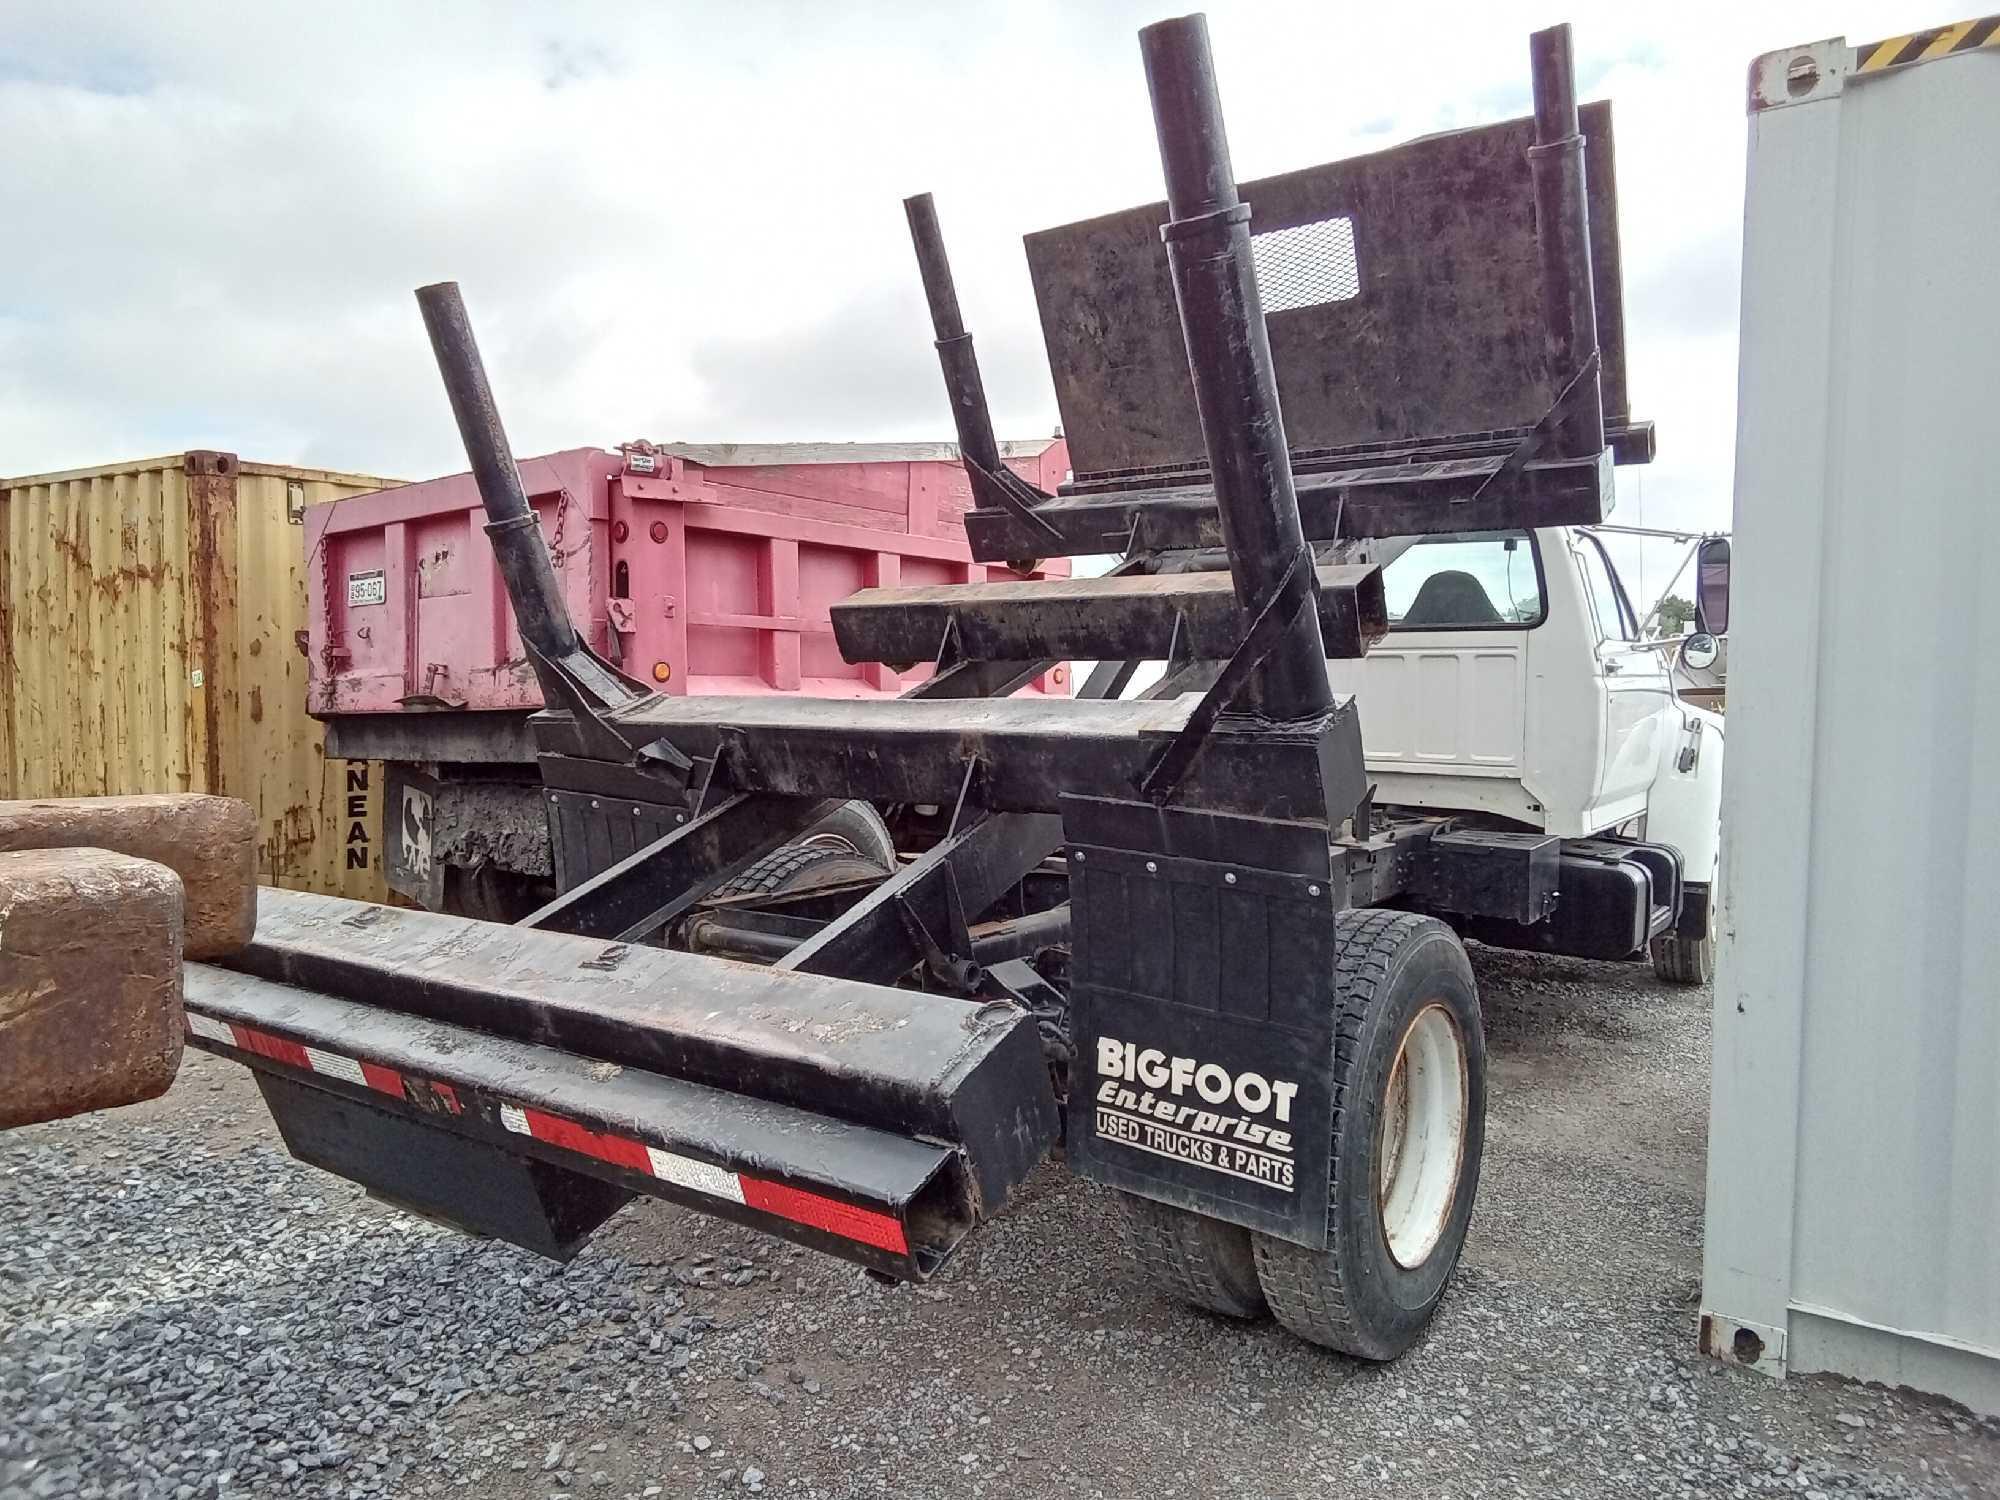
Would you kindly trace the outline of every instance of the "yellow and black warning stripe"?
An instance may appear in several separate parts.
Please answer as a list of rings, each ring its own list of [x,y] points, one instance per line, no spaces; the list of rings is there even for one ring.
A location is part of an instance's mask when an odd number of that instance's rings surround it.
[[[2000,14],[1890,38],[1857,48],[1854,74],[1868,75],[1953,54],[1984,48],[2000,51]]]

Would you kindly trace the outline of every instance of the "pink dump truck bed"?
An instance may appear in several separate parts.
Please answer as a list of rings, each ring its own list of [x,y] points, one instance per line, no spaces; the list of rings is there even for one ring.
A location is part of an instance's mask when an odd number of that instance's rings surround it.
[[[632,675],[672,693],[804,692],[824,696],[891,696],[929,673],[843,663],[830,630],[828,606],[865,586],[981,581],[1019,575],[971,560],[962,527],[970,488],[951,445],[770,444],[575,449],[521,462],[522,480],[547,537],[569,610],[593,646]],[[319,505],[307,511],[309,710],[316,718],[534,709],[541,702],[485,535],[480,498],[468,473]],[[1065,444],[1057,439],[1005,445],[1007,462],[1032,483],[1053,491],[1069,467]],[[1036,685],[1043,691],[1068,692],[1067,670],[1058,666]]]

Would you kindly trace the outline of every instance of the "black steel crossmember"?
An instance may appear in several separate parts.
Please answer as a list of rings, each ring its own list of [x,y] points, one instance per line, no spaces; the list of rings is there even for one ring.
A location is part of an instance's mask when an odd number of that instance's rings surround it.
[[[956,804],[968,758],[982,764],[981,802],[992,811],[1054,812],[1063,791],[1125,797],[1195,709],[1191,702],[1051,700],[1046,698],[893,700],[863,704],[801,696],[771,695],[751,697],[695,696],[640,704],[604,719],[633,744],[665,736],[697,762],[727,751],[731,785],[740,791],[798,797],[837,795],[884,803]],[[1236,735],[1220,727],[1182,785],[1181,800],[1222,810],[1278,817],[1345,818],[1362,791],[1357,720],[1353,703],[1340,703],[1320,713],[1281,724],[1261,723]],[[548,715],[533,725],[545,757],[575,754],[567,719]]]
[[[1530,425],[1474,433],[1373,441],[1316,449],[1294,449],[1291,456],[1296,483],[1303,485],[1315,474],[1351,470],[1364,465],[1506,456],[1533,429]],[[1079,474],[1059,488],[1062,496],[1148,491],[1205,484],[1209,475],[1199,462]],[[1606,441],[1616,465],[1650,464],[1656,456],[1657,425],[1651,420],[1606,423]]]
[[[629,941],[647,938],[666,923],[689,910],[713,888],[737,874],[801,830],[837,809],[839,800],[739,793],[568,891],[522,920],[519,926]]]
[[[1062,844],[1061,819],[1049,813],[1000,813],[980,819],[935,845],[777,962],[777,968],[888,983],[902,976],[936,944],[948,958],[970,964],[973,960],[969,938],[964,953],[952,953],[938,941],[958,924],[953,919],[976,920]]]
[[[1031,661],[990,661],[960,660],[903,692],[902,697],[909,699],[986,698],[1007,697],[1058,664],[1054,659]]]
[[[1591,524],[1601,521],[1612,503],[1609,452],[1596,457],[1540,459],[1521,464],[1496,479],[1507,462],[1506,455],[1372,466],[1296,477],[1300,521],[1307,541]],[[1220,514],[1209,486],[1187,486],[1058,497],[1036,508],[1036,518],[1063,536],[1061,549],[1023,531],[1008,512],[972,510],[964,517],[974,557],[988,562],[1018,556],[1034,540],[1033,556],[1080,555],[1125,551],[1137,547],[1172,549],[1223,546]]]

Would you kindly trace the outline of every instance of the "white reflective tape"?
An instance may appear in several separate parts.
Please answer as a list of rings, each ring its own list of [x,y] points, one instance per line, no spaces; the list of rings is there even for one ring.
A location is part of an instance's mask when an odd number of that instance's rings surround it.
[[[362,1086],[366,1086],[366,1079],[361,1066],[357,1060],[335,1053],[326,1052],[310,1046],[305,1046],[304,1050],[313,1071],[319,1074],[337,1078]]]
[[[525,1113],[518,1106],[502,1103],[500,1107],[500,1116],[503,1124],[510,1132],[525,1135],[532,1135]]]
[[[192,1035],[208,1040],[231,1046],[237,1045],[233,1032],[227,1023],[192,1010],[186,1010],[184,1014],[188,1031]]]
[[[653,1176],[674,1185],[739,1204],[745,1202],[740,1180],[735,1172],[648,1145],[646,1149]]]

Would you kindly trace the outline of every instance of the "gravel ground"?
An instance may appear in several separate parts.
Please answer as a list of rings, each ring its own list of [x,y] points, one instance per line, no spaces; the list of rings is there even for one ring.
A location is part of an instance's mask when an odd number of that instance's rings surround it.
[[[658,1203],[635,1204],[566,1268],[403,1216],[286,1157],[244,1071],[194,1053],[164,1101],[0,1137],[0,1497],[473,1495],[508,1500],[674,1496],[1272,1496],[1676,1495],[1943,1496],[2000,1494],[2000,1427],[1915,1395],[1812,1378],[1779,1385],[1695,1356],[1707,1070],[1708,996],[1660,987],[1640,969],[1478,952],[1494,1069],[1485,1177],[1463,1268],[1429,1338],[1395,1366],[1369,1367],[1305,1347],[1270,1326],[1233,1325],[1167,1304],[1131,1279],[1104,1194],[1046,1168],[1022,1202],[931,1287],[885,1289],[842,1265]]]

